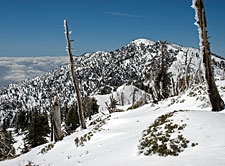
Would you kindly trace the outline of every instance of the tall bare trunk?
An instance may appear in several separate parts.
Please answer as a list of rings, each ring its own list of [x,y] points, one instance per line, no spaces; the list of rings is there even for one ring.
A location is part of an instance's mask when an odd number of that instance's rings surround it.
[[[62,140],[63,136],[63,134],[61,130],[61,119],[60,104],[57,96],[56,99],[56,100],[53,106],[52,121],[53,121],[54,135],[55,141]]]
[[[50,116],[51,130],[51,141],[55,140],[54,139],[53,137],[54,135],[53,119],[53,109],[52,98],[52,94],[51,92],[49,101],[50,103],[50,111],[51,109]]]
[[[174,79],[172,77],[172,84],[173,92],[173,96],[176,96],[177,95],[176,92]]]
[[[80,92],[78,84],[78,80],[75,73],[75,67],[73,58],[72,53],[71,43],[69,42],[71,42],[69,38],[69,31],[67,23],[67,20],[64,20],[65,32],[67,43],[68,54],[69,54],[71,65],[72,79],[73,77],[74,88],[77,96],[78,106],[78,112],[80,124],[82,129],[86,129],[86,125],[83,113],[82,101],[81,99]]]
[[[189,70],[192,59],[192,57],[190,57],[189,62],[186,67],[185,73],[186,75],[185,77],[186,89],[190,88],[189,87],[189,79],[190,81],[189,74]]]
[[[199,73],[198,71],[199,82],[202,83],[203,82],[201,72],[201,62],[200,60],[199,67]]]
[[[216,86],[212,69],[211,65],[210,44],[208,41],[206,26],[207,27],[205,12],[203,1],[204,0],[193,0],[193,6],[195,9],[196,15],[197,25],[199,28],[200,48],[203,55],[203,61],[205,68],[205,77],[207,81],[208,87],[208,92],[211,104],[212,104],[212,111],[220,111],[224,109],[224,102],[220,96],[218,90]]]

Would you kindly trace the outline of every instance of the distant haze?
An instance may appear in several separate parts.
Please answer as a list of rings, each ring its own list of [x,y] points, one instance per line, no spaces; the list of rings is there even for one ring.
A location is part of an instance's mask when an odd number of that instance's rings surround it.
[[[38,76],[39,76],[54,69],[59,66],[64,64],[68,62],[68,57],[66,56],[59,56],[57,57],[7,57],[0,57],[0,88],[2,88],[8,84],[13,83],[17,83],[22,81],[28,78],[32,78]]]

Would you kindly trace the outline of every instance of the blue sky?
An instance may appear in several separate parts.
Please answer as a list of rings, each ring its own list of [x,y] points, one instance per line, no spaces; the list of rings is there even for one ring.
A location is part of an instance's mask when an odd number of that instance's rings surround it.
[[[72,46],[77,50],[75,54],[80,55],[86,52],[93,52],[98,50],[111,51],[121,47],[127,44],[134,39],[145,38],[156,41],[159,40],[166,40],[171,43],[194,47],[198,48],[199,41],[198,37],[197,28],[194,24],[194,11],[191,7],[191,0],[0,0],[0,56],[63,56],[68,54],[65,51],[65,40],[63,22],[64,18],[68,20],[69,27],[73,32],[71,36],[76,41]],[[225,4],[225,0],[204,0],[206,10],[208,25],[208,34],[210,38],[212,52],[225,57],[225,12],[224,8]]]

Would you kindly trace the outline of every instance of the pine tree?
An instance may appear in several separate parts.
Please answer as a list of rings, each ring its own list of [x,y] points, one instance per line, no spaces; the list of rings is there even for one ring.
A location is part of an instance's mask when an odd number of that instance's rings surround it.
[[[162,71],[162,95],[164,98],[168,98],[170,95],[171,90],[170,92],[170,90],[172,85],[171,82],[172,73],[167,71],[169,70],[167,68],[163,68],[165,69]]]
[[[3,131],[7,131],[7,129],[9,126],[7,123],[7,119],[5,117],[3,120],[2,129]]]
[[[115,112],[116,108],[117,104],[118,106],[118,102],[113,96],[112,94],[110,97],[110,101],[109,105],[107,101],[106,104],[106,106],[109,112],[110,113]]]
[[[160,101],[161,99],[168,98],[170,94],[171,84],[171,79],[170,79],[172,75],[173,74],[169,73],[168,72],[169,63],[168,65],[166,61],[169,55],[167,51],[166,40],[165,42],[161,42],[160,40],[161,48],[161,54],[160,67],[156,73],[156,77],[154,82],[155,86],[156,93],[157,97],[157,101],[158,100]]]
[[[93,96],[91,104],[92,106],[91,107],[92,111],[92,115],[93,115],[99,112],[99,104],[98,106],[97,101]]]
[[[70,132],[76,130],[79,126],[80,124],[78,115],[77,110],[77,104],[73,104],[69,109],[68,114],[67,114],[65,122],[66,122],[67,128],[68,129],[66,129],[69,134]]]
[[[85,97],[83,101],[83,105],[84,113],[85,118],[87,118],[91,119],[91,116],[97,113],[98,113],[99,105],[97,104],[97,100],[93,97]]]
[[[28,118],[27,114],[29,113],[25,112],[27,111],[22,110],[18,111],[16,121],[16,131],[18,134],[19,130],[23,131],[27,128],[28,124],[28,120],[27,116]]]
[[[24,139],[25,143],[26,144],[33,148],[39,145],[43,144],[47,142],[46,138],[50,132],[50,128],[49,127],[47,114],[44,114],[39,111],[35,108],[33,113],[32,111],[32,118],[30,122],[28,130]]]

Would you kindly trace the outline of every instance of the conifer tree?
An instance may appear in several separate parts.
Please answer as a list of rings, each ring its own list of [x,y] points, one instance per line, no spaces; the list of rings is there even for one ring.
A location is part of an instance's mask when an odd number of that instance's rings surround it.
[[[106,104],[106,106],[109,112],[110,113],[115,112],[116,108],[117,104],[118,106],[118,102],[113,96],[112,94],[110,97],[110,101],[109,105],[107,101]]]
[[[167,44],[166,40],[165,42],[160,41],[161,47],[161,54],[160,67],[156,73],[156,77],[154,82],[155,84],[155,88],[157,97],[157,101],[158,100],[160,101],[161,99],[168,98],[170,94],[171,83],[171,79],[170,79],[172,75],[168,72],[168,68],[169,66],[166,62],[166,58],[168,53],[166,48],[167,48],[166,44]]]
[[[28,113],[26,111],[22,110],[20,110],[20,112],[19,110],[17,114],[16,125],[16,130],[18,134],[19,130],[23,131],[27,128],[28,124],[28,115],[27,117]]]
[[[99,112],[99,104],[98,106],[97,101],[93,96],[92,99],[91,105],[93,105],[91,107],[92,111],[92,115],[93,115]]]
[[[43,144],[47,142],[46,138],[50,132],[50,128],[49,127],[47,114],[44,114],[39,111],[36,108],[32,111],[34,111],[32,114],[32,118],[30,122],[28,130],[24,139],[25,143],[26,144],[33,148],[39,145]]]
[[[85,97],[83,101],[83,105],[84,113],[85,118],[87,118],[91,119],[91,115],[93,115],[97,113],[98,113],[99,105],[97,104],[97,100],[93,97]]]
[[[9,128],[8,119],[6,118],[3,119],[2,129],[3,131],[7,131],[8,126]]]
[[[70,132],[76,130],[76,128],[78,128],[80,124],[79,121],[79,119],[77,111],[77,104],[73,104],[69,109],[68,113],[66,117],[65,124],[66,122],[67,129],[66,129],[69,134]]]

